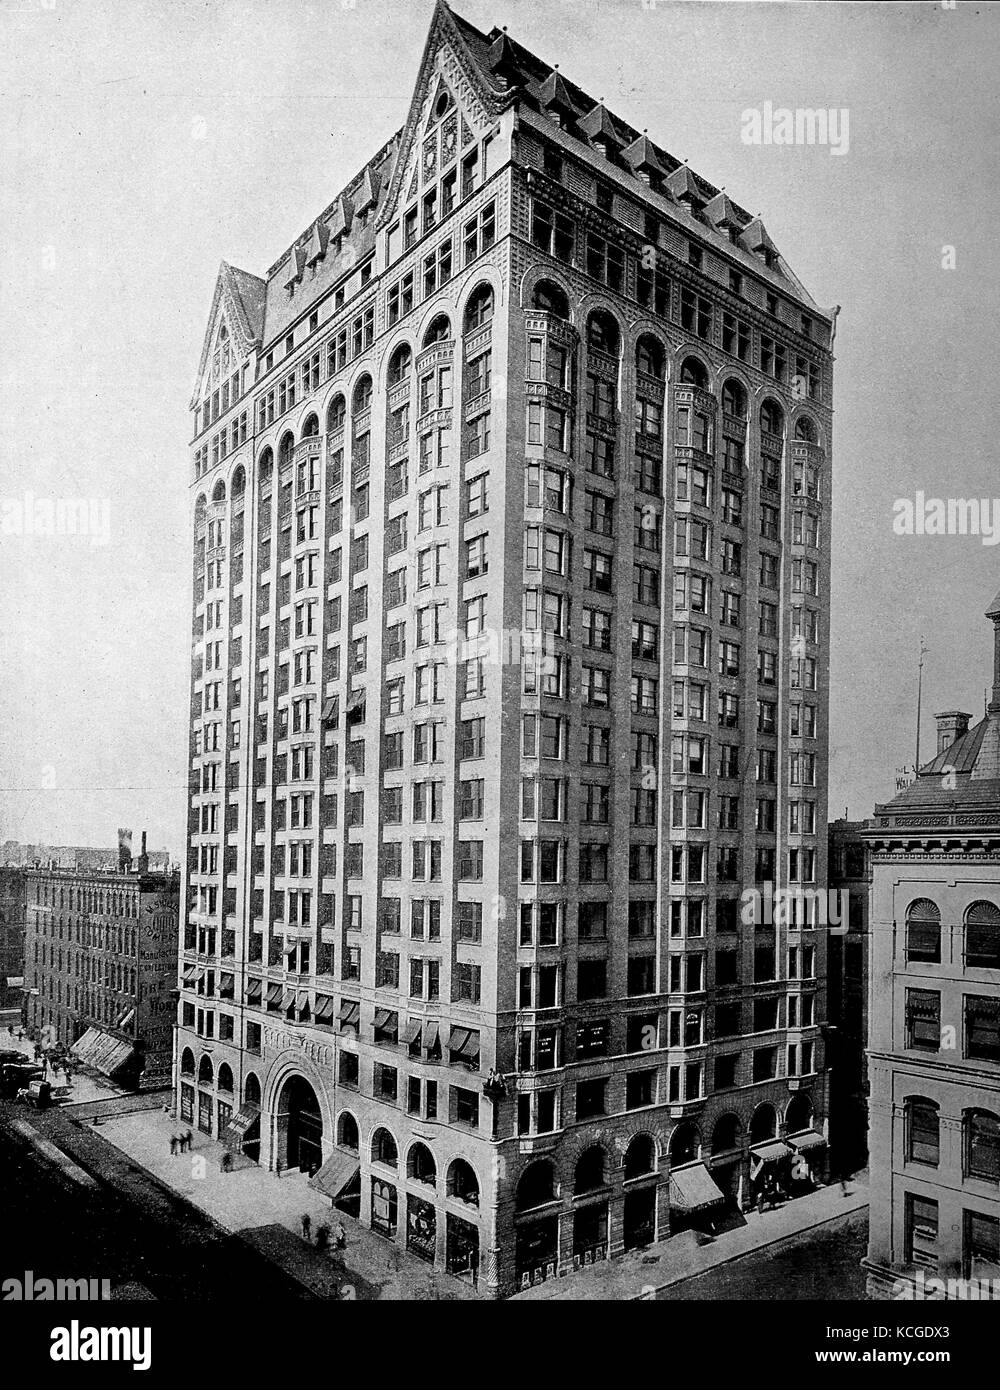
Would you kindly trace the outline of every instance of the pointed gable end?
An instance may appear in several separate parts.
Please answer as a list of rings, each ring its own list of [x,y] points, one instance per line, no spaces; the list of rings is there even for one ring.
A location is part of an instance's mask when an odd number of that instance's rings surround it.
[[[198,404],[203,394],[206,373],[210,368],[213,349],[222,324],[226,325],[233,358],[241,361],[260,343],[266,294],[266,281],[223,261],[218,274],[191,403],[192,408]]]

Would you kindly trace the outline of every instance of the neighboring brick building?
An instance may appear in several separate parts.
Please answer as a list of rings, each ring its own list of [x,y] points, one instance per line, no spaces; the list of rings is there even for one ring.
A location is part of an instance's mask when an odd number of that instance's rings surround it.
[[[896,1297],[917,1277],[1000,1280],[1000,594],[987,613],[994,626],[994,684],[986,717],[970,729],[970,715],[954,712],[938,715],[938,752],[909,786],[886,805],[876,806],[873,826],[864,831],[872,866],[870,1039],[871,1185],[868,1291],[873,1298]]]
[[[0,1011],[20,1010],[23,994],[25,923],[25,883],[23,871],[15,868],[0,868]]]
[[[828,1062],[830,1069],[830,1127],[833,1163],[839,1172],[851,1173],[864,1166],[867,1158],[868,1105],[867,1096],[869,901],[871,886],[870,855],[862,834],[873,822],[838,819],[829,824],[829,885],[831,892],[843,894],[847,914],[839,932],[831,932],[828,955]]]
[[[138,868],[116,873],[26,869],[26,1021],[36,1038],[72,1046],[79,1061],[129,1084],[166,1085],[170,1083],[175,1010],[180,876],[147,872],[141,857]]]
[[[178,1050],[180,1113],[271,1167],[324,1165],[316,1183],[389,1237],[495,1294],[662,1236],[709,1205],[748,1200],[765,1173],[789,1159],[803,1178],[824,1147],[827,1105],[824,1051],[826,935],[811,916],[749,928],[740,921],[740,889],[789,884],[825,894],[833,315],[811,301],[757,219],[496,29],[485,36],[438,4],[406,123],[262,277],[222,265],[192,402],[193,647],[189,826]]]

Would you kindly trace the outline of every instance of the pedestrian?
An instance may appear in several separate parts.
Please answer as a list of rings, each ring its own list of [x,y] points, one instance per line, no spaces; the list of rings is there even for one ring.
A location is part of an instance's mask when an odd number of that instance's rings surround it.
[[[190,1128],[186,1132],[185,1138],[186,1138],[187,1151],[191,1152],[193,1145],[193,1134]]]
[[[303,1240],[309,1242],[311,1235],[311,1219],[308,1213],[301,1215],[301,1233]]]
[[[178,1137],[176,1134],[172,1134],[170,1140],[170,1152],[171,1156],[176,1156],[178,1152]]]
[[[65,1066],[64,1071],[65,1084],[70,1087],[72,1080],[71,1070],[69,1066]]]
[[[337,1249],[344,1249],[346,1246],[346,1231],[342,1222],[338,1221],[335,1233],[335,1245]]]
[[[329,1229],[326,1224],[320,1224],[317,1228],[315,1242],[318,1250],[323,1251],[326,1249],[329,1241]]]

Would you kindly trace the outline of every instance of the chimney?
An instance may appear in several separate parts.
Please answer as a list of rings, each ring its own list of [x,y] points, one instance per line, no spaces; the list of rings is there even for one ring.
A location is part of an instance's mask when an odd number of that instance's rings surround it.
[[[118,828],[118,835],[119,872],[126,873],[130,870],[132,860],[131,847],[132,831],[127,828]]]
[[[971,718],[970,714],[958,711],[948,711],[935,714],[935,718],[937,722],[937,755],[943,753],[968,731]]]
[[[140,874],[144,874],[148,873],[149,867],[149,858],[147,852],[147,840],[146,831],[143,830],[141,840],[141,850],[138,862],[138,870]]]

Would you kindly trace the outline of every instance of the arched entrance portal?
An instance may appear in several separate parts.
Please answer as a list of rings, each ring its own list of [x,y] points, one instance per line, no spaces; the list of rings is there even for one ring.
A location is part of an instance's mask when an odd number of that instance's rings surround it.
[[[295,1074],[287,1079],[279,1094],[276,1111],[276,1165],[279,1169],[298,1168],[304,1171],[313,1171],[321,1165],[323,1125],[318,1100],[312,1087],[303,1076]]]

